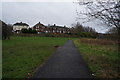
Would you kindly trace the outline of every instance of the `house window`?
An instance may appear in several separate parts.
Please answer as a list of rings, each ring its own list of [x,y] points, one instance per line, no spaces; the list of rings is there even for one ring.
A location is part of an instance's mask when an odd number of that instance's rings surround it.
[[[48,31],[45,32],[48,33]]]
[[[37,33],[40,34],[40,32]]]

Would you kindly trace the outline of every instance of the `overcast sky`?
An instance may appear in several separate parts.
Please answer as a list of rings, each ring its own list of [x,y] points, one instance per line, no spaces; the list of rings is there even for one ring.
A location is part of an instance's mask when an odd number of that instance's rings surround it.
[[[2,14],[3,12],[2,18],[5,22],[10,23],[20,22],[20,21],[28,23],[31,27],[32,26],[40,21],[42,23],[47,25],[48,24],[54,24],[54,23],[58,25],[65,25],[70,26],[71,23],[75,22],[76,14],[75,9],[73,3],[67,2],[16,2],[18,3],[12,2],[7,2],[6,4],[6,2],[2,4],[2,9],[3,7]]]
[[[42,23],[46,25],[51,24],[51,25],[54,24],[64,26],[64,25],[70,27],[72,23],[76,23],[77,22],[76,19],[77,15],[76,14],[76,10],[78,7],[79,6],[75,4],[71,1],[72,2],[9,2],[5,1],[7,2],[2,2],[2,20],[8,24],[13,24],[17,22],[24,22],[28,24],[29,24],[30,27],[34,26],[34,25],[40,21]],[[101,25],[98,26],[97,22],[91,22],[86,24],[85,25],[85,26],[89,26],[94,28],[97,30],[95,31],[101,32],[105,32],[105,29],[101,28],[100,29]],[[79,8],[84,9],[83,7],[79,7]]]

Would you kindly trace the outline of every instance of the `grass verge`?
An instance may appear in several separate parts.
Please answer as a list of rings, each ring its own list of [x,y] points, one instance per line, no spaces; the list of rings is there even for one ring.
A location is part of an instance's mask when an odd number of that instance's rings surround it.
[[[0,40],[0,80],[2,77],[2,40]]]
[[[3,71],[2,77],[5,78],[26,78],[28,77],[28,73],[32,73],[35,69],[47,59],[56,49],[54,46],[58,45],[61,46],[69,39],[67,38],[62,38],[46,37],[12,37],[11,40],[3,40],[2,43],[3,43],[2,48],[3,46],[2,58],[3,60],[2,61],[3,65],[1,66],[3,66],[2,71],[3,69],[2,73]]]
[[[75,45],[77,46],[81,54],[88,65],[91,71],[92,72],[94,77],[99,78],[120,78],[120,72],[118,70],[120,65],[118,64],[119,62],[119,55],[117,54],[120,54],[120,52],[118,52],[118,47],[116,42],[106,40],[98,39],[87,39],[86,38],[82,39],[74,40]]]

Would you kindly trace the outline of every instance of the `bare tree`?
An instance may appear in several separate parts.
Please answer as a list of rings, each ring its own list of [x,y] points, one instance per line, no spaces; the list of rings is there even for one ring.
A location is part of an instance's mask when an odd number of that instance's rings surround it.
[[[105,33],[110,34],[118,34],[117,28],[115,27],[111,28]]]
[[[84,26],[78,22],[76,22],[78,23],[73,25],[73,26],[76,33],[83,32],[85,32],[96,33],[98,32],[94,31],[96,30],[91,27]]]
[[[88,22],[93,20],[98,19],[104,23],[105,24],[109,26],[110,27],[116,27],[118,30],[119,32],[120,28],[119,30],[120,26],[120,1],[118,0],[114,0],[114,2],[106,1],[102,2],[102,0],[100,3],[100,0],[96,0],[95,2],[89,1],[85,2],[81,2],[81,0],[78,1],[79,5],[85,6],[86,10],[87,11],[84,11],[80,10],[82,11],[77,11],[78,16],[79,15],[79,19],[83,19],[81,20],[86,19],[88,19],[84,22]],[[80,15],[83,15],[82,18]]]
[[[10,37],[12,34],[12,26],[10,25],[8,25],[2,21],[0,21],[2,24],[2,38],[3,40],[10,39]]]

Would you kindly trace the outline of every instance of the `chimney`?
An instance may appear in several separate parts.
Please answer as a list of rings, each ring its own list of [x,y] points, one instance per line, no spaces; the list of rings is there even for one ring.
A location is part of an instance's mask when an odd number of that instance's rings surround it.
[[[53,25],[56,26],[56,24]]]

